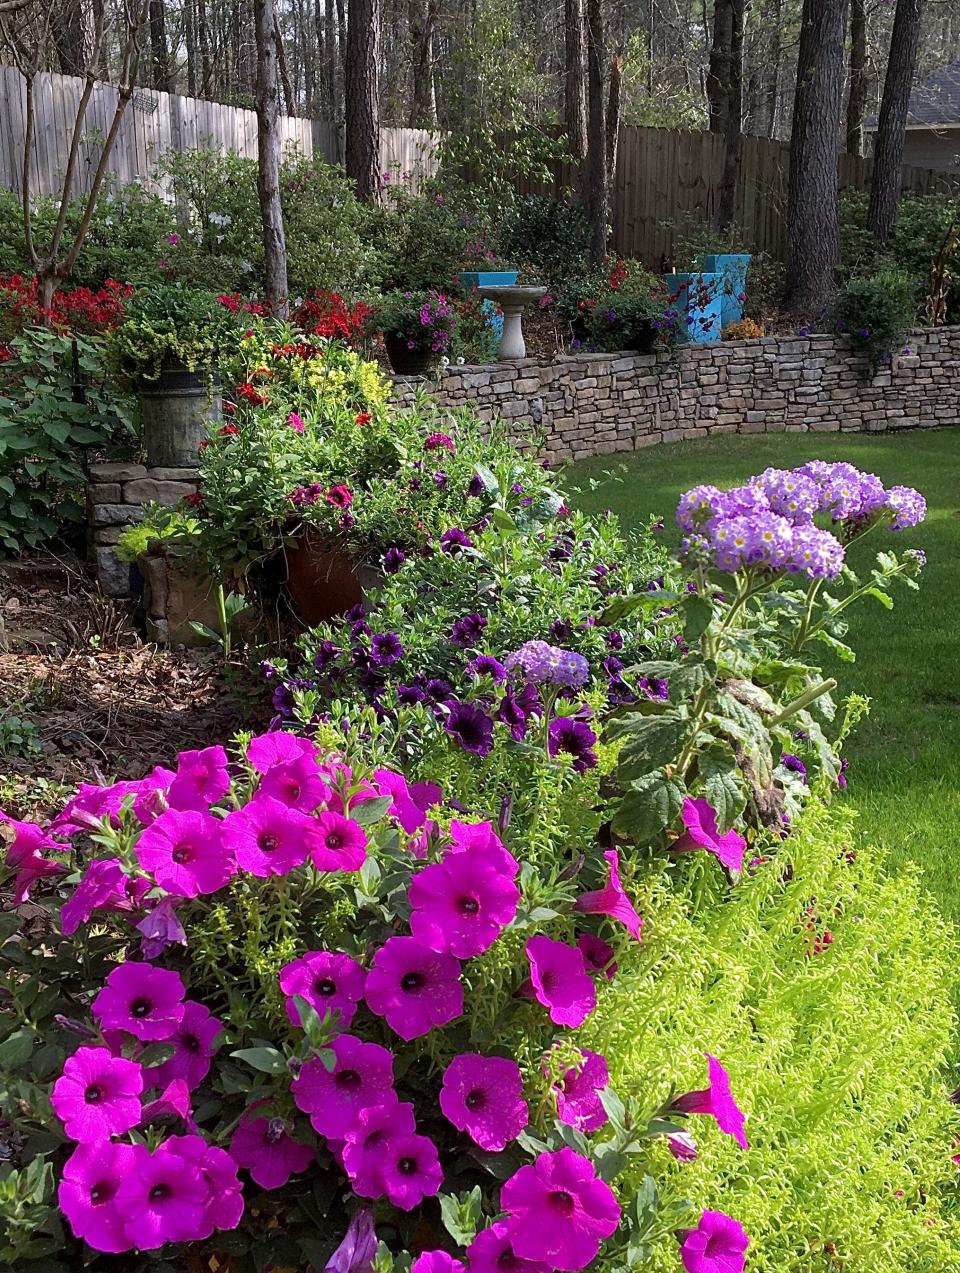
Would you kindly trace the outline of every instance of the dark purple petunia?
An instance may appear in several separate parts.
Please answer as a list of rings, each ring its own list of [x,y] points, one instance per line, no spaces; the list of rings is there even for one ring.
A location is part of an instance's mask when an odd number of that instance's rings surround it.
[[[462,649],[470,648],[476,645],[488,623],[488,619],[481,614],[475,613],[462,617],[454,622],[451,629],[450,638],[452,644]]]
[[[392,632],[374,634],[371,639],[371,658],[373,663],[379,666],[389,665],[395,663],[403,656],[404,648],[398,635]]]
[[[475,705],[451,699],[448,705],[448,715],[443,728],[466,752],[484,757],[490,754],[493,741],[493,722],[489,716]]]
[[[439,490],[445,490],[448,484],[449,480],[447,473],[443,471],[438,471],[433,473],[432,478],[435,485]]]
[[[387,551],[383,559],[383,569],[385,574],[396,574],[405,562],[406,557],[402,550],[397,547],[391,547]]]
[[[609,630],[605,635],[605,641],[609,649],[616,651],[622,650],[624,645],[624,641],[620,632],[616,630]]]
[[[464,548],[473,548],[473,542],[464,530],[457,528],[452,528],[443,532],[440,537],[441,551],[448,554],[453,554]]]
[[[314,660],[314,665],[317,671],[322,672],[337,660],[342,651],[332,640],[325,640],[321,642]]]
[[[399,685],[396,692],[398,703],[403,706],[412,706],[427,701],[427,694],[421,687],[412,684],[410,685]]]
[[[596,767],[597,758],[592,748],[596,741],[596,734],[585,721],[570,717],[559,717],[550,723],[548,748],[550,756],[556,756],[561,753],[569,754],[573,759],[573,768],[579,773],[583,773],[588,769]]]
[[[803,761],[797,755],[790,753],[783,753],[781,757],[781,762],[784,768],[797,774],[806,782],[807,776],[807,770]]]
[[[433,703],[441,703],[446,701],[453,693],[453,689],[449,682],[442,678],[431,678],[425,684],[424,689],[426,694],[427,700]]]
[[[572,624],[567,619],[558,619],[551,623],[549,629],[549,634],[554,641],[564,641],[569,640],[573,632]]]
[[[506,669],[500,661],[491,655],[480,655],[467,664],[467,670],[473,676],[478,678],[485,676],[489,677],[497,684],[501,683],[507,679]]]
[[[486,488],[479,474],[474,474],[468,485],[467,494],[469,498],[477,498],[485,493]]]

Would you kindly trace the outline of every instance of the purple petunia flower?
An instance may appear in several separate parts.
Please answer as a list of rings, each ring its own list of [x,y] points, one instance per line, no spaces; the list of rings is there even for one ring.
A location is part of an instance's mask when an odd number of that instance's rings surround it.
[[[317,839],[316,820],[270,796],[257,794],[242,808],[232,811],[222,823],[223,844],[233,855],[239,868],[257,877],[283,876],[305,863]]]
[[[356,871],[362,867],[366,859],[367,835],[359,823],[331,809],[315,818],[315,831],[311,844],[311,858],[319,871]]]
[[[137,1125],[141,1117],[140,1095],[144,1086],[143,1073],[139,1064],[113,1055],[106,1047],[81,1047],[65,1061],[62,1073],[52,1087],[50,1101],[56,1115],[64,1125],[65,1134],[69,1139],[84,1143],[98,1142],[120,1134]]]
[[[287,1130],[287,1125],[282,1119],[254,1118],[245,1117],[238,1125],[230,1142],[228,1152],[238,1167],[247,1168],[254,1182],[265,1190],[280,1188],[287,1184],[291,1175],[306,1170],[315,1157],[313,1148],[292,1139]]]
[[[398,685],[396,691],[398,704],[402,706],[413,706],[427,701],[427,694],[423,689],[416,685]]]
[[[486,489],[482,479],[478,474],[474,474],[470,480],[467,489],[467,494],[468,498],[477,498],[484,494]]]
[[[14,828],[14,840],[8,845],[5,857],[5,864],[18,872],[14,882],[14,903],[17,907],[27,900],[34,885],[41,879],[48,876],[66,874],[69,868],[65,864],[47,859],[43,856],[44,852],[63,852],[65,847],[48,836],[38,824],[18,821],[10,817],[0,810],[0,821]]]
[[[445,1071],[439,1101],[443,1114],[458,1129],[467,1133],[474,1142],[488,1152],[500,1152],[522,1132],[528,1121],[528,1109],[523,1097],[523,1082],[519,1066],[510,1059],[469,1053],[456,1056]]]
[[[788,771],[796,773],[806,782],[807,778],[807,768],[803,761],[797,756],[791,753],[783,753],[781,756],[781,763]]]
[[[488,949],[515,917],[520,893],[512,878],[501,871],[499,863],[486,857],[483,850],[464,849],[447,855],[443,861],[427,867],[414,875],[408,889],[408,899],[411,906],[410,927],[415,938],[433,951],[450,953],[460,959],[472,958]]]
[[[203,1081],[210,1069],[215,1051],[214,1042],[224,1029],[222,1023],[201,1003],[187,1000],[183,1005],[182,1014],[174,1032],[166,1041],[174,1046],[174,1054],[150,1072],[154,1080],[154,1085],[164,1088],[177,1079],[183,1080],[191,1091]]]
[[[75,1237],[86,1242],[93,1250],[109,1253],[118,1253],[130,1250],[133,1245],[124,1232],[124,1212],[117,1206],[116,1197],[122,1183],[130,1175],[134,1158],[134,1147],[101,1139],[97,1144],[79,1144],[63,1167],[57,1198],[59,1208],[66,1218]]]
[[[698,1157],[698,1148],[695,1140],[689,1132],[671,1132],[667,1137],[667,1143],[669,1151],[676,1161],[683,1163],[696,1161]]]
[[[749,1238],[739,1222],[721,1212],[706,1210],[702,1214],[696,1229],[687,1231],[680,1248],[681,1259],[686,1273],[742,1273],[745,1263],[745,1254],[749,1244]]]
[[[582,953],[579,949],[542,935],[530,938],[525,947],[531,970],[530,987],[533,996],[548,1010],[550,1018],[555,1024],[576,1028],[592,1013],[596,1005],[596,993],[593,982],[587,973]],[[517,992],[529,997],[530,991],[524,986]]]
[[[359,1111],[345,1134],[343,1150],[343,1166],[358,1196],[376,1199],[385,1196],[384,1171],[384,1154],[387,1147],[399,1138],[416,1132],[413,1104],[401,1103],[393,1092],[387,1092],[379,1104],[369,1106]]]
[[[158,901],[135,927],[141,934],[141,954],[145,960],[154,960],[171,944],[187,945],[187,936],[182,924],[176,914],[177,899],[165,897]]]
[[[670,844],[671,851],[690,851],[702,848],[714,854],[725,867],[732,871],[741,871],[746,842],[734,829],[722,834],[718,831],[716,810],[704,799],[692,799],[688,797],[684,800],[681,812],[685,832]]]
[[[615,953],[612,946],[593,934],[589,933],[580,933],[577,938],[577,946],[584,958],[585,964],[589,971],[603,972],[607,980],[613,980],[617,971],[617,965],[614,961]]]
[[[431,678],[425,683],[424,690],[428,700],[437,704],[444,702],[452,695],[453,690],[449,682],[442,678]]]
[[[493,744],[493,721],[482,709],[474,704],[453,699],[448,704],[448,712],[443,724],[444,731],[453,738],[465,752],[484,757],[490,754]]]
[[[479,655],[467,664],[467,670],[474,678],[488,677],[496,684],[502,683],[507,677],[507,672],[503,664],[493,656],[487,655]]]
[[[398,661],[404,655],[404,648],[398,635],[392,632],[386,633],[375,633],[371,638],[371,661],[378,666],[388,666]]]
[[[175,777],[168,791],[168,802],[172,808],[180,810],[203,810],[220,799],[228,792],[230,785],[225,748],[219,745],[199,750],[185,751],[180,753]]]
[[[149,880],[131,881],[118,858],[94,859],[90,863],[74,893],[61,907],[61,932],[66,936],[71,935],[90,919],[96,910],[104,909],[125,911],[131,910],[141,894],[149,889]],[[131,895],[131,887],[137,890]]]
[[[484,630],[488,625],[488,619],[481,614],[475,613],[458,618],[452,625],[450,636],[451,643],[458,648],[466,649],[475,646]]]
[[[466,1273],[466,1265],[445,1251],[437,1249],[422,1252],[412,1263],[410,1273]]]
[[[552,1266],[543,1261],[537,1261],[521,1258],[512,1248],[506,1221],[499,1221],[478,1232],[468,1248],[467,1252],[471,1273],[552,1273]]]
[[[164,1143],[165,1148],[182,1158],[186,1164],[199,1172],[207,1187],[207,1195],[201,1224],[194,1240],[202,1241],[208,1239],[215,1230],[229,1230],[237,1227],[243,1214],[244,1204],[241,1185],[237,1175],[237,1164],[227,1151],[208,1143],[199,1135],[173,1136]]]
[[[425,1197],[435,1196],[439,1191],[443,1178],[436,1145],[427,1137],[415,1133],[390,1140],[385,1145],[383,1172],[384,1191],[390,1202],[402,1210],[409,1211],[420,1204]]]
[[[221,836],[222,822],[205,811],[171,809],[159,816],[140,836],[135,849],[137,860],[142,869],[151,873],[158,884],[167,892],[175,896],[191,898],[216,892],[226,884],[236,872],[236,862]]]
[[[374,1261],[378,1248],[378,1243],[374,1226],[372,1209],[364,1205],[354,1212],[343,1240],[329,1258],[322,1273],[370,1273],[374,1266]]]
[[[313,951],[281,967],[278,978],[280,989],[287,998],[286,1007],[288,1017],[294,1026],[301,1026],[300,1014],[292,996],[300,996],[314,1008],[322,1019],[328,1011],[335,1014],[338,1028],[343,1029],[349,1026],[363,997],[366,974],[355,960],[344,954],[325,951]]]
[[[319,1058],[307,1061],[291,1084],[291,1091],[298,1107],[311,1116],[311,1123],[320,1134],[333,1139],[343,1138],[362,1109],[378,1105],[393,1094],[393,1054],[378,1044],[363,1042],[350,1034],[340,1034],[332,1040],[328,1047],[335,1057],[333,1069],[329,1071]]]
[[[672,1108],[680,1113],[709,1115],[715,1118],[721,1130],[734,1138],[740,1147],[745,1150],[749,1147],[744,1128],[744,1116],[732,1094],[728,1073],[715,1056],[705,1053],[708,1063],[709,1085],[707,1089],[690,1092],[674,1101]]]
[[[567,1147],[558,1151],[543,1153],[532,1163],[521,1168],[502,1186],[500,1204],[508,1216],[507,1229],[514,1252],[523,1258],[547,1262],[552,1269],[571,1273],[586,1268],[597,1256],[601,1243],[616,1231],[621,1217],[621,1209],[611,1188],[597,1176],[591,1162]]]
[[[556,1097],[559,1119],[584,1133],[596,1131],[609,1120],[599,1094],[609,1086],[609,1071],[605,1057],[598,1053],[581,1048],[582,1065],[569,1068],[553,1088]]]
[[[125,1232],[132,1243],[142,1250],[154,1250],[169,1242],[196,1241],[203,1230],[205,1208],[209,1194],[209,1186],[199,1170],[170,1148],[170,1142],[165,1142],[152,1153],[144,1146],[136,1144],[130,1170],[117,1191],[117,1206],[125,1215]]]
[[[488,861],[503,875],[513,880],[517,878],[520,868],[516,858],[506,849],[489,821],[477,823],[465,823],[453,818],[450,825],[451,853],[470,852],[481,855]]]
[[[387,550],[383,558],[383,569],[385,574],[392,575],[398,573],[401,568],[406,561],[406,556],[400,548],[393,546]]]
[[[639,941],[642,937],[642,920],[622,886],[619,875],[619,858],[616,850],[610,850],[603,853],[609,867],[609,880],[607,886],[602,889],[580,895],[574,905],[574,910],[581,913],[607,915],[623,924],[634,938]]]
[[[367,978],[365,999],[372,1012],[385,1018],[389,1026],[406,1041],[421,1036],[458,1018],[463,1012],[464,992],[460,977],[460,964],[452,955],[433,951],[412,937],[390,937],[377,952]]]
[[[592,749],[597,737],[595,733],[586,722],[572,717],[558,717],[549,724],[548,753],[555,757],[562,753],[572,757],[574,770],[580,774],[597,765],[597,758]]]
[[[129,961],[114,968],[108,976],[105,984],[91,1004],[91,1013],[102,1030],[124,1030],[142,1041],[158,1041],[171,1038],[180,1022],[185,988],[178,973],[145,963]]]

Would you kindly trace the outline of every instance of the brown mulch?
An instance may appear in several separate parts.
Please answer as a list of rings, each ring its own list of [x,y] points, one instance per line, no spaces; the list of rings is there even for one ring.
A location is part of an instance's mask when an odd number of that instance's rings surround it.
[[[101,596],[87,564],[68,554],[41,553],[0,562],[0,805],[12,816],[36,816],[61,802],[65,791],[82,781],[139,777],[157,764],[171,764],[178,751],[225,740],[242,724],[241,695],[226,690],[217,649],[168,650],[144,643],[135,632],[129,606]],[[14,716],[31,723],[42,752],[37,754],[6,744],[2,723]]]

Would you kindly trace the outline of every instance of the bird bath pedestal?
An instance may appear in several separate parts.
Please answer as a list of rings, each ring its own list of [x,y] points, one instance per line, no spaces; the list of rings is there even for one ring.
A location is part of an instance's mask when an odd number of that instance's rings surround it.
[[[539,286],[502,285],[500,286],[479,286],[478,291],[481,296],[492,301],[502,309],[504,318],[503,332],[499,349],[499,361],[512,361],[522,359],[527,355],[522,331],[521,316],[524,308],[546,295],[547,288]]]

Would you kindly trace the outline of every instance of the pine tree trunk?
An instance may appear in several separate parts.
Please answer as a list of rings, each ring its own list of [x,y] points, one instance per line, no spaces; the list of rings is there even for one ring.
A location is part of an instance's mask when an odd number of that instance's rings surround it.
[[[346,111],[345,99],[346,87],[345,61],[348,29],[345,0],[335,0],[336,22],[336,41],[338,53],[336,59],[334,89],[334,118],[339,128],[343,130]]]
[[[345,167],[347,175],[355,181],[358,195],[365,202],[374,203],[379,195],[380,165],[379,68],[380,0],[351,0],[348,19],[345,77]]]
[[[874,162],[867,218],[867,227],[881,243],[887,241],[895,223],[901,191],[904,142],[910,96],[917,59],[922,11],[922,0],[897,0],[888,62],[874,148]]]
[[[709,131],[726,134],[729,109],[729,89],[731,77],[731,63],[734,33],[736,0],[715,0],[712,41],[706,87],[709,117]]]
[[[410,0],[408,11],[408,21],[412,60],[412,95],[409,119],[410,127],[431,129],[437,124],[436,94],[433,61],[437,11],[436,0]]]
[[[587,129],[585,88],[584,28],[583,0],[565,0],[564,47],[565,58],[564,77],[564,121],[570,152],[575,161],[582,163],[587,153]]]
[[[811,314],[826,305],[833,295],[840,250],[838,192],[839,131],[844,71],[844,42],[846,27],[846,0],[804,0],[800,39],[790,158],[787,222],[787,303],[795,310]]]
[[[862,156],[864,152],[864,135],[863,128],[867,96],[867,31],[866,0],[850,0],[850,30],[849,87],[846,115],[846,152],[852,155]]]
[[[723,133],[725,142],[724,164],[719,191],[717,221],[721,230],[729,229],[735,220],[743,144],[743,60],[746,0],[730,0],[729,52],[723,68],[727,77],[724,88],[726,102]]]
[[[606,254],[609,201],[608,173],[606,159],[606,102],[604,78],[605,52],[605,39],[602,0],[587,0],[586,15],[588,126],[588,145],[585,168],[585,189],[588,218],[591,228],[590,256],[593,265],[599,268],[603,265]]]
[[[254,0],[254,16],[257,57],[255,99],[258,122],[258,163],[257,186],[260,205],[265,256],[266,298],[274,313],[286,317],[288,300],[287,261],[279,185],[281,138],[279,119],[279,95],[276,38],[276,16],[274,0]]]
[[[213,71],[211,57],[210,35],[206,7],[206,0],[197,0],[197,32],[200,57],[200,96],[204,98],[208,97],[212,88]]]
[[[152,59],[152,84],[155,89],[165,92],[171,92],[171,81],[169,55],[166,34],[164,0],[149,0],[149,22]]]
[[[52,21],[51,26],[60,72],[65,75],[81,76],[86,72],[86,55],[83,25],[83,11],[79,0],[73,2],[63,5]]]

